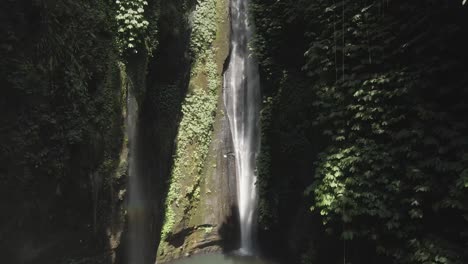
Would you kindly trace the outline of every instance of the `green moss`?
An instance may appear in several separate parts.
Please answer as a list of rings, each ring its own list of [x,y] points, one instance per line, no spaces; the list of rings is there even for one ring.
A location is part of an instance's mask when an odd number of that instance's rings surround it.
[[[194,78],[194,82],[198,81],[206,75],[208,89],[195,85],[191,94],[188,95],[183,103],[182,110],[183,116],[179,128],[177,139],[177,145],[175,153],[174,162],[166,205],[166,217],[162,232],[162,237],[164,240],[172,230],[176,219],[177,212],[184,211],[199,199],[200,178],[204,165],[212,135],[214,118],[217,102],[217,95],[216,90],[220,84],[220,80],[216,70],[212,55],[208,56],[204,65],[199,65],[193,72],[198,72]]]
[[[215,39],[217,30],[217,17],[216,0],[206,0],[202,1],[199,1],[194,14],[193,28],[191,42],[191,49],[195,58],[199,57],[202,58],[206,56],[210,52],[212,43]]]
[[[163,256],[173,251],[165,240],[174,231],[176,223],[191,223],[194,218],[198,218],[198,203],[200,199],[202,183],[206,170],[206,166],[214,125],[219,94],[221,90],[222,82],[221,78],[223,61],[220,60],[218,48],[221,44],[215,44],[215,40],[221,35],[225,35],[224,31],[220,33],[220,29],[225,27],[219,25],[227,21],[219,19],[226,14],[221,13],[225,6],[225,1],[206,0],[199,2],[195,10],[192,37],[190,46],[194,60],[188,93],[182,105],[182,116],[176,141],[177,143],[166,203],[165,221],[162,229],[161,242],[158,255]]]
[[[145,48],[150,54],[156,47],[158,43],[156,38],[159,6],[153,4],[152,8],[148,8],[148,2],[144,0],[116,0],[115,2],[117,6],[117,13],[116,18],[118,26],[118,36],[117,41],[121,54],[127,51],[135,53],[142,48]]]

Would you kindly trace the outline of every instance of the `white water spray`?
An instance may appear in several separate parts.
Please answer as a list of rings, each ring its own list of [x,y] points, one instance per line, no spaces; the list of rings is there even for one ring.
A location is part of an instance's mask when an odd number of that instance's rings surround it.
[[[233,140],[236,162],[236,172],[238,191],[238,201],[241,235],[241,243],[240,254],[254,255],[255,245],[256,212],[257,204],[256,177],[256,156],[259,150],[259,123],[260,88],[258,66],[249,49],[248,43],[252,38],[254,30],[253,24],[248,20],[248,10],[249,0],[231,0],[231,54],[229,64],[224,76],[224,100],[230,125]]]

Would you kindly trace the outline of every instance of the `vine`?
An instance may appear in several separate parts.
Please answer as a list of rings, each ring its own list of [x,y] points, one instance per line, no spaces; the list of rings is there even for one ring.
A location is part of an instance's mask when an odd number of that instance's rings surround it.
[[[142,43],[146,32],[148,28],[149,22],[144,16],[145,8],[149,3],[145,0],[116,0],[117,8],[117,12],[116,19],[118,23],[118,45],[120,48],[121,52],[128,50],[133,52],[137,52],[137,45]]]
[[[192,31],[192,35],[190,45],[193,56],[198,57],[203,57],[207,55],[211,50],[210,48],[216,36],[217,26],[216,0],[205,0],[203,1],[199,1],[193,16]]]
[[[401,6],[390,1],[355,2],[346,0],[286,1],[254,0],[254,15],[258,34],[255,45],[264,76],[271,83],[270,92],[275,99],[272,105],[266,104],[264,110],[275,109],[272,117],[278,125],[270,128],[269,119],[262,120],[269,131],[265,134],[269,139],[261,146],[270,153],[269,160],[281,160],[288,173],[295,174],[306,173],[310,176],[299,180],[312,182],[306,193],[315,216],[323,221],[325,230],[341,237],[343,241],[367,241],[377,248],[377,252],[397,263],[465,263],[468,256],[462,249],[468,245],[466,190],[468,175],[466,167],[468,141],[462,137],[468,130],[459,111],[467,111],[467,105],[460,100],[468,95],[462,88],[468,79],[461,74],[466,53],[456,39],[468,31],[461,6],[443,1],[432,1],[428,12],[421,11],[424,3],[406,3]],[[308,154],[288,163],[289,154],[287,146],[295,141],[282,136],[299,128],[306,133],[305,138],[312,143]],[[283,175],[280,167],[271,162],[264,171],[272,173],[260,187],[281,181]],[[314,156],[316,145],[320,153],[307,173],[295,168],[293,164],[312,163],[306,156]],[[285,185],[274,191],[261,193],[263,201],[273,201],[273,192],[285,190]],[[294,49],[287,47],[297,43],[304,45],[300,51],[302,58],[294,57]],[[280,73],[285,70],[294,73],[285,85]],[[450,226],[433,226],[440,219],[450,222]],[[290,212],[279,205],[278,214]],[[353,261],[347,252],[343,252],[347,261]],[[303,115],[303,120],[295,120],[296,115]],[[293,98],[294,93],[300,93],[303,97]],[[302,99],[311,93],[308,102]],[[288,96],[281,94],[287,88]],[[314,126],[307,132],[309,123]],[[314,131],[324,132],[317,136]]]
[[[165,221],[162,230],[162,241],[164,241],[173,230],[174,224],[181,218],[185,219],[189,216],[184,214],[199,200],[201,176],[211,140],[217,101],[217,91],[221,84],[221,79],[217,72],[217,66],[215,62],[215,51],[212,45],[216,35],[218,17],[216,7],[216,1],[212,0],[200,1],[195,10],[190,47],[195,61],[191,74],[192,78],[189,92],[182,106],[182,119],[180,123],[173,166],[166,203]]]

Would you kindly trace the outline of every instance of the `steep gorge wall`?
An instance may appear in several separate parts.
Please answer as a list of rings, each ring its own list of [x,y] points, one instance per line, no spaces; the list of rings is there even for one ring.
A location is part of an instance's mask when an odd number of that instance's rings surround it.
[[[166,200],[165,214],[161,240],[159,245],[157,258],[160,263],[199,252],[218,251],[230,246],[225,244],[226,238],[232,235],[233,221],[236,221],[234,205],[235,197],[231,197],[236,186],[231,176],[233,158],[230,154],[231,145],[228,124],[224,111],[224,104],[222,98],[222,81],[223,67],[229,51],[229,34],[228,1],[205,0],[198,3],[192,14],[192,31],[190,44],[193,60],[188,90],[182,105],[182,114],[177,136],[173,163]]]
[[[145,5],[142,22],[139,18],[132,27],[149,22],[149,26],[139,40],[121,39],[131,36],[130,25],[115,14],[124,15],[131,2],[121,0],[115,3],[86,1],[78,3],[70,0],[61,2],[38,1],[34,3],[6,1],[1,3],[0,31],[7,37],[0,45],[0,53],[4,59],[0,64],[0,80],[6,89],[1,101],[0,203],[2,207],[0,242],[6,260],[12,263],[127,263],[129,246],[127,205],[129,193],[127,189],[129,155],[134,155],[145,186],[141,194],[146,201],[143,210],[145,235],[145,262],[166,261],[194,253],[234,249],[238,240],[234,158],[229,126],[225,113],[222,92],[224,64],[229,54],[229,0],[192,0],[150,1]],[[127,104],[129,88],[135,92],[138,106],[137,136],[128,139]],[[129,144],[137,144],[136,153],[130,153]]]
[[[263,133],[259,172],[261,200],[260,209],[261,240],[271,242],[268,252],[279,252],[278,247],[301,263],[343,263],[344,259],[353,263],[466,263],[467,255],[463,252],[468,242],[466,231],[466,189],[462,183],[466,181],[466,138],[461,137],[468,129],[460,113],[467,112],[465,63],[468,53],[461,47],[466,44],[466,7],[457,2],[435,1],[363,1],[255,0],[254,15],[258,31],[255,47],[263,73],[263,87],[267,96],[262,114]]]
[[[6,38],[1,40],[0,54],[4,59],[0,64],[0,81],[4,90],[0,105],[1,110],[0,137],[0,203],[2,210],[0,219],[0,243],[3,260],[8,263],[115,263],[125,254],[126,208],[128,166],[127,105],[127,93],[129,86],[136,87],[140,95],[139,102],[142,107],[146,92],[146,75],[150,58],[146,48],[136,56],[123,52],[117,44],[116,4],[105,1],[32,1],[3,1],[0,10],[0,31]],[[151,1],[146,16],[153,17],[157,11],[157,1]],[[157,24],[157,19],[153,19],[152,24]]]
[[[1,100],[0,203],[2,210],[0,219],[0,244],[4,261],[10,263],[60,263],[90,257],[110,262],[114,258],[113,251],[118,245],[124,217],[123,206],[126,172],[125,112],[127,79],[124,66],[119,61],[118,51],[114,44],[113,20],[112,7],[102,2],[94,6],[87,0],[79,5],[71,1],[63,1],[59,3],[16,1],[3,1],[1,5],[0,33],[8,38],[2,39],[0,74],[3,95]]]

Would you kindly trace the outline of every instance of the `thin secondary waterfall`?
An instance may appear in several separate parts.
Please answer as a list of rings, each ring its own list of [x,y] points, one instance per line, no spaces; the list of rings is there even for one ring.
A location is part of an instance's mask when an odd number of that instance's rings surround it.
[[[133,89],[132,85],[128,85],[127,106],[127,133],[129,144],[129,156],[128,160],[129,164],[129,187],[127,211],[128,215],[128,242],[127,240],[128,249],[127,264],[141,264],[145,263],[144,256],[145,244],[145,239],[144,237],[146,232],[144,222],[144,211],[143,182],[139,171],[138,148],[138,104]]]
[[[236,172],[238,191],[238,201],[241,235],[241,244],[240,253],[249,255],[254,254],[257,200],[256,181],[256,156],[259,150],[259,123],[260,87],[258,65],[249,50],[248,43],[252,38],[254,31],[253,25],[248,18],[248,10],[249,0],[231,0],[231,52],[229,64],[224,76],[224,99],[232,135],[236,161]]]

